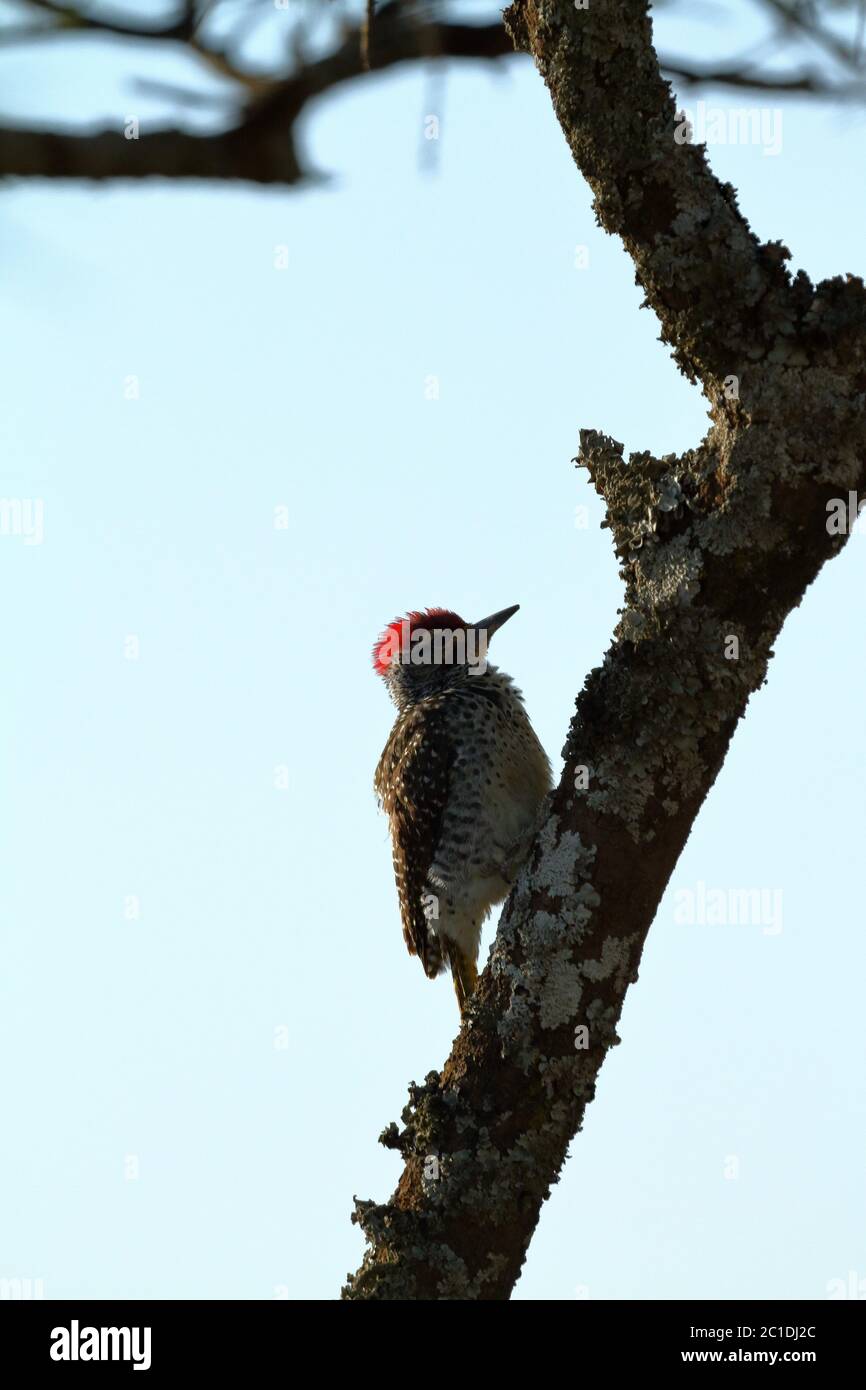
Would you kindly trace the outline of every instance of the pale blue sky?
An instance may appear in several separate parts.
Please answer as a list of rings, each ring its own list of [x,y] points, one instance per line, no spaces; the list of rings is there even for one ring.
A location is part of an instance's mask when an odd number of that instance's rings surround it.
[[[385,1198],[399,1167],[375,1137],[404,1107],[407,1081],[443,1064],[458,1023],[450,984],[429,982],[403,949],[385,824],[370,785],[392,712],[368,660],[381,624],[408,608],[442,603],[472,618],[517,601],[522,611],[496,639],[491,656],[517,678],[555,768],[582,677],[603,658],[622,595],[612,549],[586,481],[571,465],[580,426],[604,429],[633,449],[678,450],[698,442],[707,422],[701,398],[675,371],[620,246],[600,233],[536,72],[528,64],[452,69],[443,87],[416,69],[350,88],[320,106],[306,127],[313,162],[338,177],[304,193],[243,187],[4,185],[0,202],[4,312],[1,496],[44,500],[44,543],[0,536],[6,660],[2,734],[0,1096],[6,1140],[0,1152],[0,1277],[42,1278],[47,1297],[334,1297],[363,1250],[349,1217],[352,1195]],[[862,1032],[865,538],[857,535],[787,623],[767,688],[756,697],[664,899],[582,1135],[543,1215],[517,1298],[825,1297],[829,1280],[866,1277],[864,1049]],[[812,277],[864,271],[863,114],[785,102],[781,154],[739,144],[710,150],[760,236],[783,239]],[[74,66],[0,54],[9,112],[108,118],[145,110],[102,45],[84,44]],[[784,927],[678,925],[674,892],[696,886],[783,891]],[[425,114],[441,116],[435,173],[418,168]],[[698,33],[668,20],[669,48],[686,52]],[[575,529],[576,506],[590,507],[590,529]],[[575,270],[576,245],[589,247],[589,267]],[[439,377],[439,400],[424,399],[428,376]],[[139,920],[124,918],[129,896],[140,898]]]

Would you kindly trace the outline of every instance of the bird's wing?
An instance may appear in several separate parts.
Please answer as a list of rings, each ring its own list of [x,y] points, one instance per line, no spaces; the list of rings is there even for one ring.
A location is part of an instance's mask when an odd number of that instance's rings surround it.
[[[420,957],[426,974],[432,978],[441,970],[441,948],[437,937],[430,932],[421,896],[431,893],[426,879],[439,842],[454,760],[453,746],[447,735],[444,719],[436,708],[414,708],[398,719],[379,762],[375,776],[375,789],[389,818],[394,866],[404,937],[409,953]]]

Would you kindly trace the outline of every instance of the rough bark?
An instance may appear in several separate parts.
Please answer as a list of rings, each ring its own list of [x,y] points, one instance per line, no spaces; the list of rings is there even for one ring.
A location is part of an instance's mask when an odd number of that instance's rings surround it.
[[[676,142],[676,109],[654,53],[646,0],[594,0],[582,11],[569,0],[517,0],[505,16],[516,45],[533,54],[578,167],[591,186],[600,225],[621,237],[677,362],[710,401],[712,426],[701,445],[681,456],[630,455],[604,434],[583,431],[578,461],[603,499],[625,585],[624,607],[604,663],[587,676],[564,747],[565,768],[532,852],[503,911],[493,950],[470,1012],[443,1070],[411,1089],[401,1131],[393,1124],[381,1137],[405,1162],[396,1192],[386,1204],[356,1200],[355,1216],[371,1246],[343,1294],[350,1299],[505,1299],[519,1275],[533,1231],[596,1085],[659,901],[751,694],[762,685],[783,620],[846,537],[828,534],[827,503],[865,486],[866,292],[851,276],[813,286],[803,272],[791,280],[784,246],[759,243],[738,210],[734,189],[712,177],[702,148]]]

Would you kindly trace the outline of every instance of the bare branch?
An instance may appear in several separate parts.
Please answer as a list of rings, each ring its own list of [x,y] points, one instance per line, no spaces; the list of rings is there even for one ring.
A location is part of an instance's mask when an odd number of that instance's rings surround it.
[[[856,48],[849,45],[823,26],[813,12],[805,13],[800,5],[789,0],[763,0],[764,5],[774,12],[783,25],[798,32],[802,36],[815,42],[840,63],[858,70],[859,66],[856,55]]]
[[[702,380],[712,400],[717,400],[724,379],[737,368],[744,349],[757,356],[770,348],[761,335],[773,331],[772,315],[755,316],[756,305],[769,296],[783,314],[788,293],[786,277],[775,250],[760,247],[737,208],[735,192],[710,174],[703,147],[689,144],[690,134],[660,73],[652,42],[650,21],[643,0],[596,0],[589,10],[572,11],[568,24],[560,19],[542,44],[538,27],[549,6],[513,6],[505,15],[516,41],[532,48],[552,96],[555,110],[576,161],[594,192],[597,216],[604,229],[621,236],[636,265],[637,276],[686,375]],[[617,53],[620,83],[611,88],[596,79],[613,47]],[[585,75],[581,85],[571,80],[574,67]]]
[[[243,75],[251,95],[236,126],[216,135],[194,135],[178,130],[141,131],[136,140],[126,139],[121,130],[73,134],[0,126],[0,172],[23,177],[104,179],[149,177],[237,180],[292,185],[312,175],[300,163],[294,140],[295,123],[310,101],[363,73],[359,30],[352,29],[338,49],[306,65],[283,82]],[[416,24],[403,17],[401,9],[389,9],[377,17],[373,66],[378,70],[416,59],[500,59],[514,51],[502,25]],[[223,60],[212,52],[208,57],[218,65]]]
[[[333,51],[309,60],[300,50],[301,29],[292,30],[291,64],[279,64],[271,71],[252,70],[240,56],[247,34],[266,15],[262,6],[250,4],[220,43],[207,36],[206,19],[220,8],[216,0],[185,0],[175,19],[157,26],[96,13],[54,0],[26,0],[45,23],[0,30],[0,46],[95,34],[158,44],[173,43],[230,84],[225,93],[212,97],[166,83],[161,93],[184,106],[224,105],[232,108],[224,134],[200,136],[166,129],[140,131],[134,152],[116,130],[48,133],[9,122],[0,132],[0,171],[23,177],[78,178],[211,178],[298,184],[306,175],[298,160],[295,124],[308,101],[360,76],[404,62],[462,58],[492,60],[514,54],[499,18],[488,24],[471,25],[446,22],[437,0],[395,0],[378,6],[367,0],[361,25],[347,29]],[[859,28],[849,43],[824,29],[815,14],[793,0],[759,0],[777,17],[776,36],[744,56],[714,65],[677,58],[662,59],[662,70],[683,86],[712,84],[773,94],[799,94],[825,100],[860,101],[866,96],[866,74],[861,65],[861,37]],[[781,74],[758,63],[758,55],[775,50],[790,36],[812,39],[848,71],[848,78],[838,78],[818,67]],[[229,135],[249,129],[254,156],[248,169]],[[217,158],[223,150],[233,154],[229,163],[219,168]],[[167,141],[177,138],[180,148],[171,158]],[[291,148],[287,154],[280,148],[284,138]]]
[[[603,499],[625,586],[624,608],[603,665],[586,678],[563,752],[566,767],[530,856],[504,909],[490,960],[445,1068],[411,1089],[402,1131],[392,1124],[381,1137],[405,1162],[397,1190],[386,1204],[356,1201],[355,1217],[369,1240],[368,1256],[343,1293],[349,1299],[505,1299],[513,1288],[542,1208],[591,1099],[657,906],[750,697],[763,684],[783,620],[847,536],[828,533],[827,503],[866,485],[866,291],[861,281],[836,279],[813,288],[805,274],[789,281],[783,246],[760,246],[737,211],[733,190],[712,178],[702,151],[675,142],[672,104],[653,52],[646,4],[639,0],[597,0],[580,12],[567,0],[516,0],[505,18],[517,41],[532,52],[581,171],[591,184],[602,224],[623,237],[669,343],[712,392],[727,361],[733,377],[715,402],[713,428],[700,446],[681,456],[623,455],[623,447],[601,433],[583,431],[578,461]]]
[[[859,81],[847,83],[834,83],[817,73],[802,72],[785,76],[740,67],[687,64],[684,60],[664,59],[661,63],[663,73],[680,84],[691,86],[722,86],[780,95],[801,93],[834,101],[862,101],[866,95],[866,73]]]
[[[57,22],[45,32],[57,34],[73,31],[93,31],[125,37],[131,37],[159,41],[188,41],[193,37],[197,22],[194,5],[190,3],[185,5],[177,20],[167,25],[153,27],[99,16],[92,16],[75,6],[57,3],[53,0],[26,0],[29,5],[53,17]]]

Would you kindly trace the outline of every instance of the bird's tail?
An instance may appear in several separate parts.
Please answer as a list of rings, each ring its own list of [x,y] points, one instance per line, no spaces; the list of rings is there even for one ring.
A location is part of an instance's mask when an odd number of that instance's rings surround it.
[[[448,956],[456,995],[461,1014],[461,1018],[465,1016],[466,1006],[476,988],[478,975],[476,965],[473,959],[455,944],[451,943],[448,949]]]

